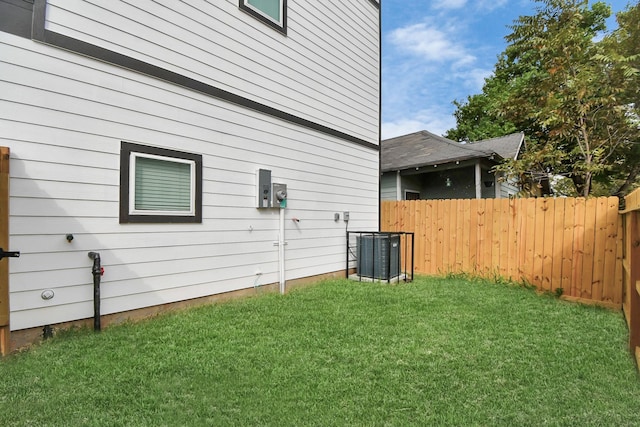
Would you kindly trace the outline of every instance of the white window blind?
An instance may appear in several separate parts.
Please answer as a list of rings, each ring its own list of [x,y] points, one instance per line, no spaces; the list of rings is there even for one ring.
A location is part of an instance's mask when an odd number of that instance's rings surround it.
[[[134,176],[131,207],[133,207],[133,212],[144,213],[170,212],[176,214],[193,214],[194,198],[194,165],[191,161],[179,159],[168,159],[160,157],[135,153],[132,157]]]

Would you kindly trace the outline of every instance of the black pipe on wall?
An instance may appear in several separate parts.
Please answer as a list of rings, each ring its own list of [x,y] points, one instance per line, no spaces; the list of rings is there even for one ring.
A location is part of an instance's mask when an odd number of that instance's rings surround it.
[[[94,331],[101,331],[100,312],[100,287],[101,277],[103,273],[100,256],[99,252],[89,252],[88,257],[93,260],[93,265],[92,269],[94,290]]]

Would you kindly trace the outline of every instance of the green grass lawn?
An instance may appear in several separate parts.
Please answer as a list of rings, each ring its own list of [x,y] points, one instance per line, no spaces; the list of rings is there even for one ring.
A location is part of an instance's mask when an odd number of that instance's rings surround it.
[[[407,425],[612,426],[640,425],[640,382],[633,360],[626,348],[627,332],[622,314],[604,309],[572,304],[519,287],[453,278],[417,278],[414,283],[395,285],[332,281],[284,295],[267,294],[159,317],[149,321],[109,328],[98,334],[91,331],[67,332],[28,351],[0,360],[0,421],[3,426],[22,425],[187,426],[260,425],[283,426]]]

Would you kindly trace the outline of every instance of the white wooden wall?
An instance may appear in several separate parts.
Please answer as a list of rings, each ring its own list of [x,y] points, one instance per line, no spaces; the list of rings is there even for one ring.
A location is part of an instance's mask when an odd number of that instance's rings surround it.
[[[378,99],[379,77],[378,12],[367,0],[322,2],[310,1],[288,1],[288,32],[285,36],[238,9],[238,0],[181,1],[171,0],[49,0],[46,28],[162,67],[237,94],[376,143],[378,139]]]
[[[11,328],[15,330],[93,316],[91,263],[87,251],[100,251],[105,269],[102,285],[102,314],[106,314],[277,282],[278,210],[260,211],[255,208],[255,173],[258,168],[272,169],[274,181],[288,184],[286,280],[341,270],[345,265],[345,225],[341,212],[350,211],[349,230],[378,229],[378,152],[127,70],[12,35],[0,32],[0,144],[11,148],[10,247],[23,255],[11,261]],[[47,28],[91,41],[128,54],[136,48],[138,58],[155,62],[259,100],[377,143],[377,46],[369,46],[374,40],[372,7],[353,10],[337,1],[330,16],[321,19],[315,2],[290,2],[289,35],[287,39],[247,15],[237,13],[237,1],[199,2],[202,16],[184,2],[170,1],[143,2],[79,1],[53,1]],[[121,140],[203,154],[203,224],[119,224],[119,149]],[[250,54],[241,37],[245,33],[283,51],[271,58]],[[207,48],[213,40],[224,45],[224,53],[198,62],[195,57],[222,50]],[[40,296],[44,289],[53,289],[56,297],[47,301]],[[345,82],[333,82],[326,76],[344,72]],[[276,77],[283,72],[296,83],[288,86]],[[177,41],[188,37],[197,38],[200,47]],[[279,71],[271,74],[249,70],[255,60],[257,69]],[[197,23],[195,19],[213,24],[210,32]],[[87,19],[69,18],[79,8]],[[172,12],[162,4],[176,6],[181,12]],[[65,234],[74,234],[72,243],[66,242]],[[334,212],[339,212],[342,220],[334,222]],[[315,28],[304,32],[313,20]]]

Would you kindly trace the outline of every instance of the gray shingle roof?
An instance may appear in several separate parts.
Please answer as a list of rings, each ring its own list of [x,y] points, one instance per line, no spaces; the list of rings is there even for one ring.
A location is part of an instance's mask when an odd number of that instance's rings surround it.
[[[470,146],[475,147],[494,152],[504,159],[515,159],[517,156],[520,150],[524,140],[524,133],[515,133],[506,136],[482,140],[477,142],[469,143]]]
[[[381,144],[381,168],[382,172],[434,165],[479,158],[485,158],[497,155],[501,158],[515,158],[520,150],[524,136],[522,132],[498,138],[494,138],[466,144],[462,144],[431,133],[427,131],[420,131],[414,133],[384,140]]]

